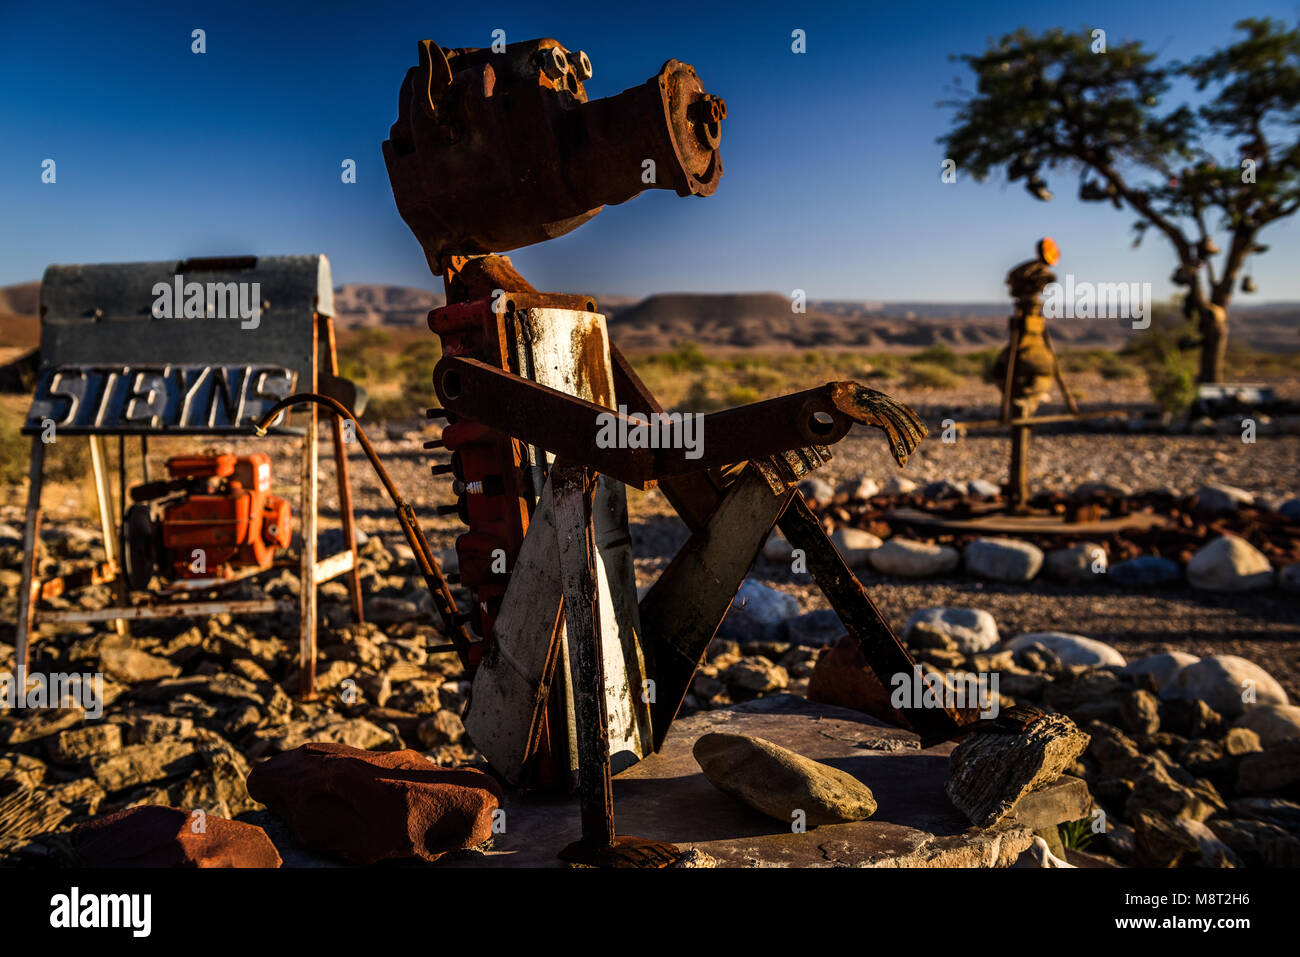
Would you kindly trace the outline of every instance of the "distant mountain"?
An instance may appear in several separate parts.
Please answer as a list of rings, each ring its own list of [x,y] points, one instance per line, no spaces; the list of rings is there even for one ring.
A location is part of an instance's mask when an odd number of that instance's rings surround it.
[[[39,280],[0,288],[0,366],[6,365],[38,346],[40,341],[39,315]],[[13,378],[0,375],[0,379]]]
[[[837,349],[874,351],[913,350],[941,344],[957,350],[981,349],[1005,342],[1009,304],[943,304],[812,301],[804,313],[794,312],[789,298],[773,293],[749,294],[657,294],[616,313],[610,319],[611,334],[626,351],[651,351],[672,348],[690,340],[706,348],[733,350]],[[1122,333],[1095,321],[1064,332],[1060,341],[1078,345],[1101,346],[1108,342],[1122,342]]]
[[[613,295],[595,296],[599,307],[608,318],[612,336],[624,350],[639,352],[669,350],[689,341],[719,351],[780,351],[790,349],[836,349],[862,351],[909,351],[942,344],[959,351],[1001,346],[1006,340],[1010,302],[939,303],[920,301],[810,301],[804,314],[792,311],[789,299],[777,293],[663,293],[642,299]],[[394,285],[349,283],[335,289],[336,325],[343,330],[368,327],[424,328],[428,311],[444,303],[444,296],[429,290]],[[1277,302],[1251,306],[1238,299],[1231,312],[1233,340],[1271,352],[1300,350],[1300,302]],[[39,281],[0,288],[0,349],[26,350],[39,344]],[[1062,347],[1119,349],[1134,333],[1125,321],[1073,319],[1048,322],[1053,337]]]
[[[732,294],[674,294],[657,294],[610,315],[611,336],[627,351],[661,351],[691,341],[702,347],[723,350],[838,349],[864,351],[910,351],[940,344],[962,352],[1004,345],[1011,303],[981,302],[970,303],[809,301],[806,314],[793,312],[790,300],[776,293]],[[1300,303],[1273,303],[1257,306],[1236,304],[1231,314],[1232,338],[1251,347],[1272,351],[1300,350]],[[1129,320],[1063,319],[1048,322],[1052,338],[1060,347],[1119,349],[1135,334]]]
[[[354,283],[338,286],[334,292],[336,328],[347,329],[371,326],[391,326],[395,327],[424,326],[430,310],[445,303],[445,296],[426,290],[400,286]]]
[[[23,283],[0,288],[0,315],[34,316],[38,314],[39,302],[40,281],[31,281]]]

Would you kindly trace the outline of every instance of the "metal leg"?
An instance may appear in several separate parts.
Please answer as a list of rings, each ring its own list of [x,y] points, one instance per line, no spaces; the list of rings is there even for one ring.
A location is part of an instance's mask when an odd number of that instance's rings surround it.
[[[309,403],[307,409],[301,459],[300,484],[302,542],[300,576],[300,609],[299,696],[306,699],[315,695],[317,597],[314,575],[317,549],[317,409],[315,403]]]
[[[600,623],[596,592],[595,546],[591,519],[594,473],[582,467],[557,465],[552,471],[558,559],[566,628],[574,669],[574,675],[583,843],[592,849],[614,846],[614,830],[609,745]]]
[[[40,501],[43,479],[45,444],[39,436],[33,436],[29,472],[29,484],[23,542],[24,546],[15,639],[15,663],[25,676],[29,663],[31,635],[39,583],[37,578],[40,517]]]
[[[664,867],[680,860],[681,851],[671,844],[615,834],[607,713],[597,585],[596,554],[591,510],[595,486],[595,473],[585,467],[556,464],[551,473],[559,566],[566,629],[573,665],[582,839],[566,847],[559,855],[567,861],[601,867]]]
[[[106,558],[114,567],[116,574],[114,589],[122,606],[130,604],[128,586],[123,572],[125,565],[120,547],[118,531],[118,514],[114,508],[102,436],[92,434],[88,438],[90,449],[94,484]],[[111,623],[117,635],[128,635],[129,631],[126,619],[112,619]]]
[[[782,532],[793,546],[804,551],[808,569],[849,632],[858,643],[864,657],[883,685],[888,688],[895,674],[911,675],[916,666],[915,661],[896,637],[865,589],[844,561],[801,495],[796,492],[779,521]],[[900,711],[899,716],[921,736],[923,746],[927,747],[955,737],[965,725],[977,717],[973,708],[964,714],[957,709],[917,707]]]
[[[656,699],[652,714],[656,750],[661,746],[708,646],[763,545],[794,491],[775,492],[757,468],[750,464],[727,491],[706,522],[689,539],[642,600],[640,607],[643,633],[653,651],[655,663]]]
[[[1078,409],[1077,404],[1065,381],[1060,365],[1058,357],[1048,331],[1044,328],[1043,335],[1045,344],[1052,357],[1053,365],[1053,375],[1062,392],[1063,398],[1067,407],[1071,414],[1078,415]]]
[[[1031,436],[1031,427],[1027,425],[1012,426],[1008,489],[1007,490],[1009,508],[1013,512],[1023,512],[1027,507],[1029,495],[1028,486],[1028,459]],[[1017,418],[1024,418],[1028,415],[1023,402],[1017,402]]]
[[[349,595],[356,622],[364,621],[359,563],[359,558],[356,553],[355,525],[346,449],[343,437],[343,422],[336,416],[331,416],[331,422],[333,435],[335,468],[340,504],[344,549],[353,553],[353,566],[347,574]]]

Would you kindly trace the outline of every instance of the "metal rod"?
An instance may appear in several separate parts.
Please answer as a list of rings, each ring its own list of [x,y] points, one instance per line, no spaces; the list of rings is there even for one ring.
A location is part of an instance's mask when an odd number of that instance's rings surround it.
[[[36,579],[40,534],[40,508],[45,450],[45,444],[39,435],[33,435],[29,471],[29,483],[24,530],[22,568],[18,600],[16,631],[15,664],[22,669],[24,677],[29,663],[31,634],[39,585]]]
[[[989,430],[1008,427],[1029,426],[1111,418],[1128,418],[1124,411],[1098,411],[1074,414],[1057,414],[1042,416],[1018,417],[1004,421],[995,419],[956,423],[955,428]]]
[[[111,489],[102,435],[88,435],[96,498],[106,559],[118,568],[124,567],[120,550]],[[119,577],[113,585],[122,605],[129,603],[129,593],[125,579]],[[112,619],[112,626],[118,635],[127,635],[129,631],[125,618]]]
[[[378,457],[371,442],[355,416],[338,400],[318,393],[306,392],[292,395],[280,400],[265,413],[253,427],[254,435],[265,436],[270,423],[282,411],[294,405],[305,403],[323,405],[337,416],[345,418],[354,423],[357,440],[394,506],[397,519],[414,554],[420,571],[432,593],[438,610],[450,638],[457,645],[463,665],[469,665],[470,646],[473,642],[468,631],[462,623],[456,621],[457,608],[451,590],[410,506],[404,501]]]
[[[613,846],[615,837],[606,696],[595,564],[596,554],[591,514],[595,472],[581,466],[563,464],[552,467],[551,475],[566,632],[574,664],[574,701],[578,736],[579,784],[583,843],[592,848]]]

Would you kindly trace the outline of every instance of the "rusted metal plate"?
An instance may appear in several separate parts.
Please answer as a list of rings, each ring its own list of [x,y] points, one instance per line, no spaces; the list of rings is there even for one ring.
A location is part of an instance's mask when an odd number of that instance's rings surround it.
[[[493,644],[477,671],[467,727],[480,749],[509,780],[517,780],[538,741],[541,704],[554,684],[564,734],[551,736],[551,750],[568,750],[567,759],[559,761],[572,771],[578,768],[576,749],[563,743],[579,741],[574,725],[572,658],[565,621],[559,621],[556,649],[551,647],[551,629],[557,618],[560,587],[554,560],[554,519],[546,475],[549,459],[543,448],[530,447],[526,456],[538,498],[499,613],[504,619],[493,626]],[[623,485],[606,476],[598,476],[591,512],[597,561],[596,586],[611,758],[615,772],[636,762],[653,747],[649,704],[645,699],[646,663],[640,640],[635,575]],[[604,316],[582,309],[554,308],[551,303],[524,297],[513,303],[506,335],[513,360],[522,374],[566,395],[594,402],[612,403],[612,375]]]
[[[779,522],[781,531],[794,548],[803,550],[809,570],[849,633],[855,638],[866,660],[885,687],[892,687],[895,674],[911,675],[917,668],[915,661],[898,640],[861,583],[848,566],[801,495],[795,492]],[[976,716],[975,709],[937,708],[920,706],[900,711],[927,746],[956,737]]]
[[[41,289],[42,339],[38,387],[23,431],[33,435],[49,420],[64,434],[106,434],[160,431],[213,434],[242,432],[276,401],[298,389],[316,389],[313,339],[317,315],[333,314],[332,283],[327,257],[313,255],[48,267]]]
[[[526,763],[539,737],[561,644],[557,623],[562,601],[557,565],[553,502],[549,484],[543,489],[515,563],[510,583],[496,619],[487,652],[474,673],[471,696],[463,722],[478,751],[512,784],[520,784]]]
[[[696,530],[641,601],[641,619],[645,634],[653,639],[655,651],[655,703],[653,707],[656,749],[663,741],[710,643],[735,595],[781,513],[796,493],[792,487],[776,492],[758,469],[750,464],[728,490],[704,526]]]
[[[925,426],[910,408],[883,394],[849,382],[834,382],[811,390],[705,415],[686,413],[649,413],[624,407],[614,410],[466,357],[444,356],[435,367],[433,384],[444,407],[567,458],[584,463],[627,484],[646,489],[663,477],[693,473],[808,447],[824,446],[841,440],[855,422],[881,428],[889,437],[891,453],[902,465],[925,433]]]
[[[646,677],[646,665],[641,643],[634,560],[629,536],[625,486],[607,475],[597,476],[592,511],[595,548],[598,558],[597,581],[611,758],[615,774],[650,752],[653,745],[650,709],[642,694]],[[515,298],[509,329],[521,375],[544,386],[610,409],[613,405],[613,376],[605,317],[593,311],[549,307],[523,296]],[[544,451],[533,446],[529,454],[534,465],[540,464]],[[562,668],[561,680],[567,681],[572,673]],[[567,626],[562,626],[561,639],[567,641]]]
[[[222,614],[241,615],[297,612],[298,602],[270,599],[231,601],[211,601],[110,607],[99,609],[37,610],[33,617],[34,623],[55,622],[80,623],[110,621],[115,619],[130,620],[142,620],[195,617],[208,617]]]

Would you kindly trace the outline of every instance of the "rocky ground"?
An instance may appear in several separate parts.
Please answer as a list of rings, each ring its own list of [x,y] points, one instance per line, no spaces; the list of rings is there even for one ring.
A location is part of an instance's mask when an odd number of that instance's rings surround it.
[[[1041,705],[1072,715],[1093,741],[1073,772],[1086,776],[1108,818],[1128,829],[1093,846],[1123,863],[1295,863],[1296,825],[1296,709],[1286,702],[1300,693],[1300,599],[1275,583],[1252,591],[1209,591],[1184,580],[1159,588],[1037,577],[1028,582],[975,576],[964,564],[917,579],[881,572],[868,554],[852,560],[885,615],[930,668],[1000,672],[1006,701]],[[469,687],[455,656],[425,651],[443,640],[391,512],[363,458],[351,457],[363,545],[367,625],[351,625],[344,587],[338,580],[322,587],[318,701],[296,701],[296,619],[292,614],[135,626],[129,642],[98,626],[39,636],[34,670],[105,672],[109,705],[101,722],[68,708],[0,717],[0,852],[9,863],[66,860],[68,830],[94,816],[144,803],[203,808],[219,818],[265,814],[244,783],[250,766],[313,740],[381,750],[412,747],[443,768],[481,766],[459,718]],[[1188,494],[1210,482],[1254,492],[1258,508],[1277,509],[1299,490],[1300,436],[1269,436],[1250,446],[1233,436],[1071,435],[1036,437],[1034,484],[1068,490],[1086,481]],[[817,669],[854,668],[830,655],[842,631],[810,580],[794,571],[775,541],[753,571],[688,698],[687,709],[711,709],[774,692],[806,693]],[[820,476],[831,489],[905,476],[918,482],[998,482],[1004,467],[1006,439],[971,435],[949,445],[931,440],[900,474],[877,433],[855,429]],[[396,425],[376,433],[381,455],[439,549],[449,549],[461,528],[453,519],[432,516],[432,507],[451,499],[444,478],[430,479],[421,434]],[[1160,651],[1245,659],[1263,695],[1247,709],[1222,689],[1240,679],[1234,669],[1213,688],[1145,676],[1124,665]],[[652,581],[687,535],[659,493],[632,493],[630,505],[640,584]],[[53,496],[43,534],[46,575],[97,555],[79,501]],[[16,615],[22,497],[14,494],[0,510],[0,620]],[[924,608],[975,609],[990,616],[977,651],[937,627],[918,629],[912,615]],[[1081,663],[1047,639],[1016,642],[1022,635],[1049,632],[1098,639],[1116,658]],[[298,586],[292,567],[240,592],[292,598]],[[338,514],[331,464],[322,454],[323,525]],[[56,602],[104,606],[111,596],[102,586]],[[12,644],[0,633],[0,672],[12,670]],[[1209,704],[1177,704],[1190,687]],[[321,535],[324,554],[337,548],[337,531]],[[875,551],[840,535],[843,551]],[[295,502],[292,484],[278,481],[277,492]],[[821,514],[835,526],[834,502],[826,502]]]

